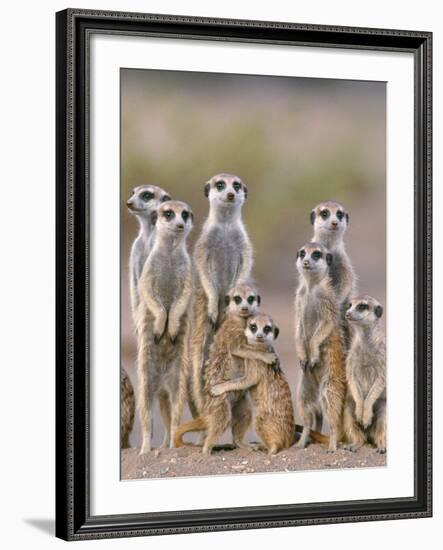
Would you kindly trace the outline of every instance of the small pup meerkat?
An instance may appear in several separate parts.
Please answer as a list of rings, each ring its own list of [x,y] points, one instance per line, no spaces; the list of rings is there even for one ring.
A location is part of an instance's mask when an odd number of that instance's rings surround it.
[[[303,449],[307,444],[311,430],[320,431],[323,415],[327,418],[330,434],[328,452],[334,452],[337,447],[337,441],[341,434],[343,405],[345,396],[346,384],[343,346],[339,318],[339,307],[328,268],[333,264],[333,256],[319,243],[312,242],[303,246],[297,253],[296,265],[300,278],[295,299],[295,339],[296,349],[302,371],[297,390],[297,404],[300,415],[303,419],[303,431],[297,446]]]
[[[137,218],[139,225],[139,232],[131,247],[129,263],[129,274],[131,305],[134,322],[135,322],[137,308],[139,301],[138,284],[144,264],[152,248],[152,235],[154,227],[152,223],[151,215],[158,207],[161,203],[172,199],[166,191],[159,187],[154,185],[141,185],[134,188],[131,196],[126,203],[128,210]]]
[[[312,241],[323,245],[333,256],[334,260],[329,269],[329,273],[332,281],[332,285],[336,292],[342,318],[344,314],[344,308],[355,290],[356,278],[350,259],[345,249],[343,238],[349,224],[349,214],[341,204],[333,201],[327,201],[319,204],[311,211],[310,218],[314,231]]]
[[[351,328],[351,344],[346,360],[346,373],[348,388],[344,412],[344,427],[346,440],[350,443],[344,448],[354,451],[361,447],[366,441],[375,444],[377,452],[386,453],[386,385],[385,372],[386,354],[385,339],[379,321],[383,313],[383,308],[375,299],[369,296],[360,296],[350,300],[345,316]]]
[[[245,372],[244,376],[214,385],[210,390],[213,396],[225,395],[229,392],[244,390],[248,390],[255,410],[254,423],[255,430],[261,439],[269,454],[273,455],[293,445],[295,441],[295,427],[294,414],[290,389],[287,381],[279,366],[269,367],[259,359],[254,359],[250,357],[252,349],[257,352],[270,353],[274,352],[273,344],[279,334],[279,330],[272,318],[265,314],[258,314],[248,318],[245,334],[248,344],[248,348],[236,350],[232,353],[245,360]]]
[[[187,337],[188,311],[193,287],[191,261],[186,246],[186,239],[193,226],[193,215],[189,205],[179,201],[169,201],[160,205],[158,209],[151,214],[155,232],[153,247],[143,268],[138,287],[140,298],[137,315],[138,350],[137,365],[139,391],[138,402],[142,434],[142,444],[140,454],[148,453],[151,447],[151,421],[154,399],[158,396],[162,418],[165,425],[165,438],[162,446],[170,446],[173,433],[180,421],[186,396],[187,356]]]
[[[203,444],[202,453],[209,453],[219,437],[223,434],[231,420],[231,425],[234,444],[238,447],[244,447],[243,438],[250,424],[252,416],[251,409],[247,395],[242,391],[234,392],[216,397],[211,394],[211,388],[215,385],[239,376],[244,373],[244,361],[238,357],[238,352],[247,346],[245,331],[247,319],[251,314],[255,314],[260,302],[260,298],[255,288],[245,284],[239,284],[232,289],[226,299],[228,304],[225,316],[210,348],[209,356],[204,366],[203,374],[204,384],[204,402],[201,415],[179,427],[175,433],[174,444],[178,447],[184,444],[182,438],[185,433],[192,431],[206,431]],[[274,364],[278,359],[274,352],[256,350],[249,347],[246,357],[257,359],[267,364]]]
[[[130,447],[129,438],[131,432],[133,428],[135,412],[135,400],[133,387],[130,379],[127,373],[123,367],[121,367],[120,388],[120,445],[122,450]]]
[[[209,214],[203,225],[201,233],[196,243],[193,256],[196,275],[196,293],[194,306],[191,337],[192,391],[195,408],[201,413],[203,405],[202,378],[202,369],[207,356],[214,332],[220,323],[224,308],[225,295],[239,282],[247,282],[250,276],[253,260],[253,249],[242,220],[242,208],[247,196],[247,187],[237,175],[221,173],[214,176],[205,184],[204,192],[209,201]]]

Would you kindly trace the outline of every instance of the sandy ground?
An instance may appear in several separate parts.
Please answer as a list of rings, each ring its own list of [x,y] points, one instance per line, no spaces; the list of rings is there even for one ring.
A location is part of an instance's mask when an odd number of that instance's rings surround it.
[[[354,468],[381,467],[386,465],[386,455],[379,455],[373,447],[365,446],[355,453],[339,449],[334,453],[330,454],[326,453],[326,445],[313,444],[302,450],[292,447],[273,456],[269,456],[261,451],[252,451],[236,449],[229,449],[217,450],[210,455],[202,455],[199,447],[188,446],[176,449],[157,449],[142,457],[138,455],[139,449],[135,448],[122,450],[121,473],[121,479],[161,478],[191,476],[200,476],[224,474],[248,474],[264,472],[287,472],[303,470],[316,470]]]

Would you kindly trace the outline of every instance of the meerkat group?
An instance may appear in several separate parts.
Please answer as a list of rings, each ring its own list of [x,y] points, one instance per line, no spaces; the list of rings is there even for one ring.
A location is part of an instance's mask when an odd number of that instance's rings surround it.
[[[374,444],[378,452],[386,452],[385,347],[383,333],[378,323],[383,311],[381,305],[369,296],[355,297],[356,277],[344,244],[344,235],[349,223],[349,214],[339,203],[330,201],[318,204],[310,213],[314,232],[313,239],[298,250],[295,261],[299,279],[295,297],[295,348],[301,373],[296,393],[296,408],[303,422],[298,443],[291,392],[274,346],[280,329],[270,316],[260,311],[261,299],[252,279],[253,249],[242,219],[242,210],[248,195],[247,185],[235,174],[220,173],[210,178],[202,189],[209,203],[209,212],[191,255],[187,248],[187,238],[194,224],[192,210],[186,203],[172,200],[168,192],[154,185],[137,186],[126,205],[139,222],[140,229],[131,249],[129,271],[131,305],[137,344],[137,404],[142,432],[141,456],[151,450],[153,405],[158,401],[164,426],[163,447],[184,445],[183,436],[189,432],[200,432],[202,453],[210,453],[227,428],[231,428],[234,447],[251,448],[243,440],[254,415],[254,427],[264,449],[271,455],[294,445],[303,449],[310,442],[328,442],[328,452],[334,452],[341,441],[350,452],[367,443]],[[122,368],[121,385],[121,448],[127,448],[134,415],[134,392],[126,372]],[[180,425],[186,400],[194,420]],[[320,433],[325,419],[330,436]]]

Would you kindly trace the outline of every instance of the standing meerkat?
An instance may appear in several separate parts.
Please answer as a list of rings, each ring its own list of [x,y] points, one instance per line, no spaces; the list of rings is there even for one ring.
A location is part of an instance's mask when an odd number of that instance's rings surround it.
[[[139,225],[139,232],[131,247],[129,263],[129,274],[130,288],[131,306],[134,323],[136,320],[136,313],[139,300],[138,284],[143,268],[145,262],[152,248],[153,241],[152,236],[154,227],[152,223],[151,215],[158,207],[161,203],[172,199],[170,195],[161,188],[154,185],[141,185],[133,189],[132,195],[126,203],[127,209],[137,218]]]
[[[187,311],[190,304],[193,284],[192,279],[191,261],[186,248],[186,239],[193,226],[193,214],[188,205],[178,201],[169,201],[162,204],[152,215],[152,222],[156,227],[153,247],[143,268],[138,287],[140,295],[140,301],[137,312],[137,329],[139,342],[137,364],[139,383],[139,392],[138,403],[140,414],[142,437],[141,455],[151,450],[151,417],[155,396],[159,398],[160,410],[165,427],[165,438],[162,446],[170,446],[172,436],[180,421],[186,396],[187,356],[187,339],[184,335],[187,331],[188,317]]]
[[[384,335],[379,325],[379,320],[383,313],[383,308],[375,299],[369,296],[361,296],[352,299],[349,304],[345,316],[351,328],[351,343],[346,362],[346,373],[348,388],[344,412],[344,427],[346,440],[350,443],[344,448],[354,451],[361,447],[366,441],[375,444],[377,452],[386,453],[386,383],[385,374],[386,352]]]
[[[314,231],[312,241],[323,245],[333,256],[334,260],[329,270],[333,288],[335,289],[340,308],[341,317],[343,318],[344,314],[344,308],[348,302],[351,295],[355,292],[356,278],[350,259],[345,249],[343,238],[349,224],[349,214],[341,204],[333,201],[327,201],[319,204],[311,211],[310,218]]]
[[[202,452],[209,453],[219,437],[223,434],[231,421],[234,444],[238,447],[244,447],[243,438],[250,424],[252,416],[251,409],[247,395],[242,391],[216,397],[211,394],[211,388],[215,385],[227,381],[244,373],[244,360],[237,357],[240,350],[246,346],[245,330],[247,319],[251,314],[255,313],[260,302],[260,298],[255,289],[245,284],[235,285],[227,297],[228,305],[225,317],[210,347],[209,357],[204,366],[204,399],[201,415],[178,428],[175,433],[174,444],[178,447],[184,444],[182,438],[185,433],[192,431],[206,431]],[[248,350],[247,357],[258,359],[270,365],[278,359],[274,352],[255,350]]]
[[[121,367],[120,378],[121,382],[120,387],[120,445],[122,450],[130,447],[129,438],[131,432],[133,428],[135,412],[135,400],[133,387],[130,379],[124,368]]]
[[[329,268],[333,263],[333,257],[322,244],[310,242],[298,250],[296,264],[300,277],[295,299],[295,341],[297,354],[303,371],[297,389],[299,414],[303,419],[303,431],[297,446],[301,448],[306,446],[311,430],[320,431],[323,414],[327,418],[330,434],[328,452],[334,452],[337,447],[337,439],[341,435],[343,406],[346,388],[344,359],[338,302],[329,273]]]
[[[209,201],[209,213],[195,246],[193,258],[197,278],[196,282],[197,286],[194,306],[191,338],[192,392],[194,403],[190,403],[191,407],[201,411],[203,406],[202,379],[202,368],[207,356],[214,331],[219,325],[224,307],[225,296],[238,282],[247,281],[250,276],[253,260],[253,249],[242,220],[242,208],[247,196],[247,187],[238,176],[224,173],[213,177],[205,184],[204,192]]]
[[[274,454],[293,445],[295,441],[295,427],[294,414],[290,389],[287,381],[279,366],[269,367],[259,359],[251,358],[251,352],[274,353],[273,343],[278,336],[279,330],[272,318],[265,314],[259,314],[248,318],[245,334],[248,344],[247,348],[235,350],[232,352],[245,360],[244,376],[214,385],[210,390],[213,396],[226,395],[226,392],[236,392],[240,390],[248,390],[254,407],[254,427],[270,455]]]

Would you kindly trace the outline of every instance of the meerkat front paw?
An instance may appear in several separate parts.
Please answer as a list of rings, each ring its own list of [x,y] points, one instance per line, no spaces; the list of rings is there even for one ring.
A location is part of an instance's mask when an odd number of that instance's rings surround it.
[[[385,454],[386,452],[386,447],[377,447],[376,450],[377,453],[381,454]]]
[[[366,430],[372,423],[373,415],[373,411],[365,408],[363,412],[361,424],[364,429]]]
[[[308,366],[311,371],[317,366],[319,362],[318,359],[311,359],[308,365]]]
[[[154,339],[155,345],[159,343],[163,337],[166,331],[167,322],[167,318],[162,316],[161,318],[155,320],[154,327]]]
[[[210,392],[212,396],[218,396],[224,393],[222,387],[221,389],[221,384],[217,384],[210,388]]]
[[[355,420],[358,425],[362,425],[363,421],[363,404],[361,404],[357,403],[355,409]]]

